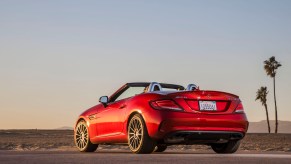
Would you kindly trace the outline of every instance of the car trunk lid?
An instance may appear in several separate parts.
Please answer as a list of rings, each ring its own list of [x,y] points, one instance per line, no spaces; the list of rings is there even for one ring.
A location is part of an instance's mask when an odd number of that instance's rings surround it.
[[[236,95],[224,92],[218,91],[197,90],[195,91],[185,91],[173,93],[168,94],[169,97],[177,102],[185,111],[186,112],[203,113],[212,114],[216,114],[233,113],[240,102],[240,98]]]

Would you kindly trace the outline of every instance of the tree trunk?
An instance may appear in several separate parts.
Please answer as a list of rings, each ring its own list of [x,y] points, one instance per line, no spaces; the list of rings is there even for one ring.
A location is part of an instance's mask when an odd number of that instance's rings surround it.
[[[277,110],[276,97],[275,82],[275,77],[273,77],[273,81],[274,87],[273,85],[274,89],[274,96],[275,110],[275,123],[276,121],[275,128],[275,133],[278,133],[278,119]]]
[[[268,111],[267,104],[264,104],[266,112],[267,121],[268,129],[268,133],[272,132],[271,131],[270,127],[269,118]]]

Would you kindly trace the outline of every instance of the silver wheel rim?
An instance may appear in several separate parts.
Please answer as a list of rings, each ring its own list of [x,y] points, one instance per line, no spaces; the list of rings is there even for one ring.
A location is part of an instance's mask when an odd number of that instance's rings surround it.
[[[136,117],[133,117],[130,122],[128,128],[128,140],[129,146],[132,151],[137,151],[141,145],[141,144],[143,140],[143,126],[141,121],[140,118]]]
[[[76,146],[81,150],[85,149],[88,143],[88,132],[87,127],[83,124],[79,124],[76,129],[76,135],[75,133],[76,141]]]

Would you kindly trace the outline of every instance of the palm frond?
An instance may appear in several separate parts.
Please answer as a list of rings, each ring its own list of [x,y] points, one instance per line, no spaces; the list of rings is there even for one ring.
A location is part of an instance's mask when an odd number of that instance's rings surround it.
[[[265,105],[267,101],[267,96],[268,92],[267,87],[263,87],[263,86],[259,89],[258,89],[256,97],[255,101],[256,100],[261,100],[259,101],[263,104],[261,105]]]
[[[276,75],[276,70],[280,67],[282,66],[280,62],[276,61],[275,57],[273,56],[271,57],[267,60],[264,61],[264,68],[268,76],[272,77],[273,79]]]

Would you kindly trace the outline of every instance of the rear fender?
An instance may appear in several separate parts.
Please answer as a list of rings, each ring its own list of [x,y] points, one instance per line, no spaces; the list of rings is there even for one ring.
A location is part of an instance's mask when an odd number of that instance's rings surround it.
[[[144,95],[137,96],[130,100],[130,102],[127,107],[128,109],[128,113],[126,113],[127,117],[125,118],[127,118],[124,123],[124,129],[123,133],[127,135],[128,125],[130,118],[135,114],[140,114],[144,120],[146,125],[146,126],[149,136],[154,137],[156,134],[158,130],[159,126],[161,122],[160,122],[162,115],[161,117],[160,111],[153,109],[149,104],[150,101],[157,99],[163,99],[167,97],[165,95],[153,94],[142,94]]]

